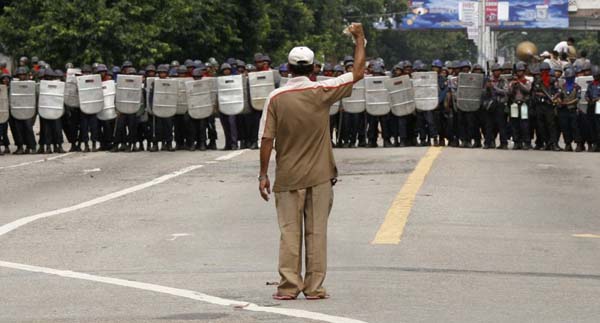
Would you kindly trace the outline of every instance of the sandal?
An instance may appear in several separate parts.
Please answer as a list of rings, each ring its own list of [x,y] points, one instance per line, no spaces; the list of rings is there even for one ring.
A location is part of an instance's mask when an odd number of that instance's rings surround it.
[[[295,300],[296,298],[297,297],[287,295],[273,294],[272,297],[273,299],[278,300],[286,301],[289,300]]]

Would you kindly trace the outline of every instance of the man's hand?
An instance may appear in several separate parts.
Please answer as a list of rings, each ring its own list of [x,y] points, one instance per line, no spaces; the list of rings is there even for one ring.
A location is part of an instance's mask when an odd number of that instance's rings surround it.
[[[270,182],[268,177],[265,176],[260,182],[259,187],[259,191],[261,196],[264,200],[268,202],[270,198],[271,190]]]
[[[356,39],[364,39],[364,32],[363,27],[361,23],[353,23],[349,26],[348,30],[354,37]]]

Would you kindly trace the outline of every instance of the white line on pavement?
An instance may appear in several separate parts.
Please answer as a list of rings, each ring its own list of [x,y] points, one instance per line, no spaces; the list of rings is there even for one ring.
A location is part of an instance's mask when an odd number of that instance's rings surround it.
[[[70,271],[28,265],[8,262],[0,261],[0,267],[31,272],[48,274],[68,278],[90,281],[107,284],[166,294],[222,306],[232,306],[236,308],[256,312],[263,312],[282,315],[291,317],[295,317],[334,323],[366,323],[362,321],[302,310],[285,308],[277,308],[260,306],[255,304],[221,298],[190,290],[180,289],[153,284],[115,278],[105,277]]]
[[[74,154],[72,153],[66,153],[60,155],[48,158],[26,162],[25,162],[18,164],[6,166],[2,166],[1,165],[0,170],[5,169],[10,169],[15,168],[22,167],[34,164],[41,163],[58,159],[63,158],[67,156]]]
[[[245,149],[242,149],[244,150],[240,150],[234,151],[226,155],[219,157],[214,160],[218,161],[226,161],[234,158],[238,156],[239,156],[249,150]]]
[[[163,176],[157,178],[150,181],[112,193],[84,202],[68,207],[52,211],[42,213],[22,218],[1,226],[0,229],[0,236],[4,235],[21,227],[32,222],[45,218],[67,213],[86,208],[112,200],[138,191],[154,186],[202,167],[204,165],[193,165]]]

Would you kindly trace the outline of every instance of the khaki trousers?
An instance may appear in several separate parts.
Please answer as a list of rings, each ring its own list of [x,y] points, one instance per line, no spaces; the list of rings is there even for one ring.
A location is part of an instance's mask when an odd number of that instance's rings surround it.
[[[301,292],[308,296],[325,296],[326,292],[322,285],[326,275],[327,263],[327,224],[333,201],[333,190],[331,181],[323,184],[300,190],[275,193],[278,220],[281,233],[279,257],[279,272],[281,279],[278,289],[279,295],[283,295],[296,297]],[[302,276],[302,248],[303,236],[305,245],[306,271],[304,280]]]

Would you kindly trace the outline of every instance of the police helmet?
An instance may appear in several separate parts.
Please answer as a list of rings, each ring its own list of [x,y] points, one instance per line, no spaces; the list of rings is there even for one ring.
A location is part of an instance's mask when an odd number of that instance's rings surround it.
[[[185,65],[180,65],[180,66],[176,68],[177,75],[178,74],[186,74],[187,72],[187,67],[186,69]]]
[[[576,76],[576,72],[575,72],[574,68],[566,68],[564,72],[564,77],[567,78],[574,78]]]
[[[526,63],[522,62],[518,62],[516,65],[516,71],[526,71],[527,67]]]
[[[591,62],[587,61],[585,61],[582,65],[582,71],[586,71],[591,70],[592,66]]]
[[[341,72],[343,73],[345,71],[343,66],[341,65],[335,65],[334,68],[334,72]]]
[[[171,67],[175,67],[175,68],[180,66],[180,65],[179,61],[175,60],[173,60],[170,65]]]
[[[240,59],[236,60],[236,64],[238,68],[241,67],[246,68],[246,63],[242,60],[238,60]]]
[[[83,73],[92,73],[92,67],[88,64],[84,64],[81,69]]]
[[[323,67],[323,71],[332,71],[334,70],[332,65],[328,63],[325,63]]]
[[[103,72],[107,72],[108,70],[106,65],[104,64],[99,64],[96,69],[96,70],[98,73]]]
[[[188,68],[195,66],[192,64],[194,64],[193,60],[189,59],[186,59],[184,63],[185,67]]]
[[[433,67],[442,68],[443,66],[443,64],[441,60],[437,59],[433,61],[431,65]]]
[[[597,65],[593,65],[591,69],[592,74],[595,78],[596,77],[600,76],[600,67]]]
[[[15,75],[24,75],[28,74],[28,71],[26,67],[18,67],[16,71]]]
[[[156,72],[156,68],[155,65],[151,64],[150,64],[146,66],[145,71],[148,72]]]
[[[199,77],[203,75],[203,70],[199,68],[195,68],[192,72],[192,76],[195,77]]]
[[[281,64],[278,70],[281,72],[287,72],[289,71],[288,64],[286,63],[282,64]]]
[[[230,69],[230,70],[232,69],[231,65],[227,63],[223,63],[220,67],[220,71],[224,71],[226,69]]]
[[[551,69],[550,64],[546,62],[543,62],[539,64],[539,67],[540,71],[552,70]]]
[[[129,75],[133,75],[137,74],[137,72],[135,68],[133,67],[129,67],[125,69],[125,74]]]
[[[39,63],[39,58],[37,56],[33,56],[31,60],[33,64],[35,64]]]
[[[131,61],[127,60],[123,62],[122,67],[123,69],[131,67],[133,67],[133,63]]]
[[[496,63],[494,64],[493,64],[491,69],[493,70],[491,71],[495,71],[502,70],[502,66],[500,64]]]
[[[345,56],[343,60],[344,65],[345,65],[349,62],[354,62],[354,58],[351,56]]]
[[[166,64],[160,64],[157,69],[157,72],[160,73],[168,73],[169,71],[169,66]]]
[[[121,68],[118,66],[113,66],[112,70],[111,70],[113,74],[117,74],[121,72]]]

